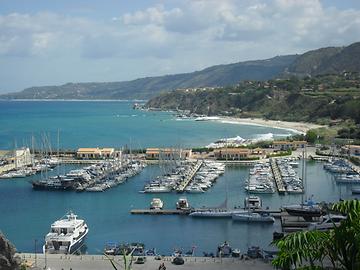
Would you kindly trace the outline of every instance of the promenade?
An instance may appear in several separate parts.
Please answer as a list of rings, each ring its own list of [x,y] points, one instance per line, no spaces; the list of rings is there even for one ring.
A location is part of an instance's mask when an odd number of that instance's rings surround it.
[[[171,263],[171,257],[165,257],[161,260],[157,260],[153,257],[147,257],[145,264],[137,264],[133,263],[132,268],[134,270],[142,269],[143,270],[157,270],[161,262],[165,264],[167,270],[178,269],[210,270],[226,269],[231,270],[235,269],[254,270],[268,270],[273,269],[270,263],[265,263],[261,260],[241,260],[237,258],[226,258],[222,259],[218,258],[192,257],[184,257],[185,261],[184,265],[175,265]],[[46,261],[47,269],[56,270],[103,270],[114,270],[108,258],[101,255],[84,255],[80,256],[72,255],[60,255],[48,254],[46,257]],[[35,254],[23,253],[18,255],[23,259],[27,261],[28,269],[45,269],[45,256],[42,254],[37,254],[35,260]],[[123,260],[123,256],[115,256],[114,260],[115,264],[118,269],[124,269]]]

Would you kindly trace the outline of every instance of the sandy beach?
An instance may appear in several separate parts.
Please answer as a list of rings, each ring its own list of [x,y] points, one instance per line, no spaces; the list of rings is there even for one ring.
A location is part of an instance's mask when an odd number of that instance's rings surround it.
[[[308,130],[317,128],[326,127],[326,126],[319,125],[311,123],[303,122],[291,122],[285,121],[267,120],[259,118],[244,118],[224,117],[220,117],[215,121],[218,121],[224,123],[240,124],[247,125],[252,125],[265,126],[275,128],[290,130],[296,132],[296,133],[305,134]]]

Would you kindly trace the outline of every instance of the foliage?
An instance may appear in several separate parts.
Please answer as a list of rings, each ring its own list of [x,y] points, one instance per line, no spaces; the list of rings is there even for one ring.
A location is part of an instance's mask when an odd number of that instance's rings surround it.
[[[316,141],[318,136],[316,132],[313,130],[308,130],[306,134],[306,141],[312,144],[316,142],[314,141]]]
[[[278,268],[289,269],[294,266],[297,268],[306,266],[312,269],[316,268],[323,269],[323,262],[327,260],[331,262],[334,269],[338,269],[351,270],[360,269],[360,201],[356,200],[349,200],[340,202],[333,205],[332,210],[344,214],[347,218],[340,223],[341,224],[328,231],[302,231],[290,234],[282,239],[278,240],[273,243],[279,248],[279,256],[273,261],[273,265]]]
[[[292,154],[292,150],[287,150],[289,151],[283,151],[277,152],[273,154],[269,154],[265,157],[269,158],[272,157],[277,157],[288,156]]]

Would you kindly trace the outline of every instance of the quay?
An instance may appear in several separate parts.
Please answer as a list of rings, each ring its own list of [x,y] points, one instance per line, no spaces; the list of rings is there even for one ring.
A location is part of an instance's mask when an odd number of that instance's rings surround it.
[[[138,214],[149,215],[187,215],[194,211],[200,210],[195,208],[194,208],[192,209],[187,210],[171,209],[133,209],[129,212],[132,214],[135,214],[140,215]],[[281,216],[281,212],[280,210],[260,209],[256,209],[258,210],[253,210],[253,212],[258,213],[265,213],[270,214],[276,218],[280,218]],[[241,209],[248,210],[244,208],[243,208]]]
[[[274,177],[277,189],[279,194],[285,194],[286,190],[283,184],[282,176],[281,175],[277,164],[275,159],[271,159],[270,162],[270,163]]]
[[[190,212],[190,210],[186,210],[170,209],[133,209],[129,212],[132,214],[136,214],[155,215],[188,215]]]
[[[188,185],[194,177],[195,175],[199,170],[203,164],[203,162],[202,160],[198,160],[196,164],[187,175],[186,177],[179,185],[176,189],[177,192],[184,192],[184,190]]]
[[[118,269],[124,269],[124,261],[123,256],[111,256],[107,257],[103,255],[71,255],[49,254],[41,254],[22,253],[18,254],[28,269],[40,270],[40,269],[63,270],[97,270],[101,269],[106,270],[114,270],[111,264],[110,260],[112,260]],[[176,265],[172,264],[172,257],[167,256],[163,256],[160,260],[156,260],[155,257],[150,256],[146,256],[146,260],[144,264],[137,264],[133,261],[132,268],[134,270],[152,270],[157,269],[162,262],[168,270],[178,269],[211,270],[225,269],[230,270],[272,270],[273,268],[270,263],[262,259],[241,260],[240,258],[221,258],[199,257],[183,257],[184,261],[184,265]],[[136,257],[134,257],[134,261],[136,261]]]

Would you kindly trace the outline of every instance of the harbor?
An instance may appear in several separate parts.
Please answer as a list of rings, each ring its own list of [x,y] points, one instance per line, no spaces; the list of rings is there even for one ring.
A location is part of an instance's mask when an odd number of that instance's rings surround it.
[[[113,146],[116,152],[123,149],[124,157],[117,156],[113,161],[104,155],[96,158],[79,156],[88,154],[89,149],[84,149],[77,155],[78,145],[83,145],[75,135],[60,135],[60,147],[52,147],[52,155],[45,154],[50,149],[36,150],[37,159],[43,162],[21,161],[20,155],[16,158],[18,162],[28,162],[28,168],[42,163],[48,165],[38,172],[27,176],[3,178],[0,181],[0,196],[5,203],[0,205],[0,210],[4,216],[12,216],[12,219],[1,219],[0,224],[1,229],[16,246],[20,252],[34,252],[34,240],[38,241],[36,250],[39,254],[51,224],[70,210],[79,215],[79,219],[85,220],[89,230],[83,252],[87,254],[102,254],[105,243],[112,241],[125,243],[140,242],[145,244],[149,249],[156,248],[159,254],[168,255],[172,254],[175,248],[188,249],[193,246],[197,246],[195,256],[214,253],[218,244],[227,241],[234,247],[239,248],[242,254],[251,246],[258,246],[265,249],[273,239],[274,232],[285,232],[300,229],[307,229],[310,224],[318,221],[314,218],[310,222],[297,217],[292,217],[280,207],[302,203],[302,196],[306,199],[314,194],[313,199],[318,202],[334,202],[340,199],[359,198],[354,192],[357,184],[342,184],[334,178],[339,174],[329,172],[323,168],[324,162],[306,159],[306,183],[298,182],[302,177],[301,151],[293,151],[291,158],[285,162],[283,157],[271,157],[278,169],[280,192],[286,188],[284,196],[279,194],[270,160],[259,150],[253,151],[258,153],[261,160],[240,159],[236,154],[252,155],[252,152],[241,148],[228,152],[229,156],[224,158],[224,149],[217,149],[212,156],[205,156],[194,151],[194,157],[187,159],[180,159],[173,150],[168,158],[146,159],[146,149],[154,145],[164,147],[156,149],[177,149],[209,144],[219,138],[240,136],[249,139],[258,134],[271,134],[276,139],[285,131],[270,128],[250,126],[245,129],[232,125],[227,126],[229,135],[225,136],[217,130],[225,124],[208,121],[198,121],[196,125],[191,121],[174,121],[166,113],[140,112],[126,112],[123,119],[139,125],[128,125],[136,138],[120,138],[115,141],[109,137],[103,138],[94,130],[81,131],[90,134],[85,145],[96,145],[92,149],[94,155],[102,152],[107,153],[111,150],[105,147]],[[47,189],[40,191],[33,189],[32,183],[43,179],[56,178],[60,176],[75,177],[84,173],[92,178],[65,192]],[[275,222],[263,223],[250,223],[233,219],[232,213],[258,214],[264,213],[273,217]],[[170,147],[178,135],[174,134],[170,141],[160,134],[176,130],[176,126],[181,126],[179,133],[183,138],[187,138],[185,130],[197,131],[190,141],[183,141],[184,147]],[[194,211],[207,211],[212,212],[222,206],[220,214],[226,214],[227,218],[196,218],[189,214]],[[245,202],[249,196],[260,197],[262,202],[261,209],[246,208]],[[114,114],[119,103],[110,103],[101,108],[112,115],[113,122],[119,119]],[[141,146],[137,137],[148,124],[155,128],[155,134],[143,133],[141,139],[146,144]],[[151,183],[166,192],[153,192],[138,193]],[[189,210],[177,209],[177,202],[184,197],[188,198]],[[114,128],[122,137],[125,132],[112,122],[108,127],[110,134]],[[150,209],[154,199],[161,201],[161,209]],[[57,141],[57,130],[48,136],[52,142]],[[28,224],[27,230],[18,230],[19,224],[23,224],[25,219]],[[304,192],[293,192],[297,182]],[[21,171],[22,166],[11,167],[12,172]],[[312,147],[308,152],[313,157],[318,157]],[[140,169],[131,176],[133,165]],[[166,180],[171,185],[171,189],[164,188]],[[98,134],[102,139],[97,142],[93,134]],[[114,185],[110,188],[103,189],[103,184]],[[119,179],[129,173],[128,180]],[[80,103],[79,108],[87,107],[86,103]],[[191,236],[184,237],[184,232],[191,232]],[[97,116],[87,111],[92,118]],[[12,144],[7,149],[15,149]],[[117,176],[119,184],[114,183]],[[137,150],[130,155],[131,150]]]

